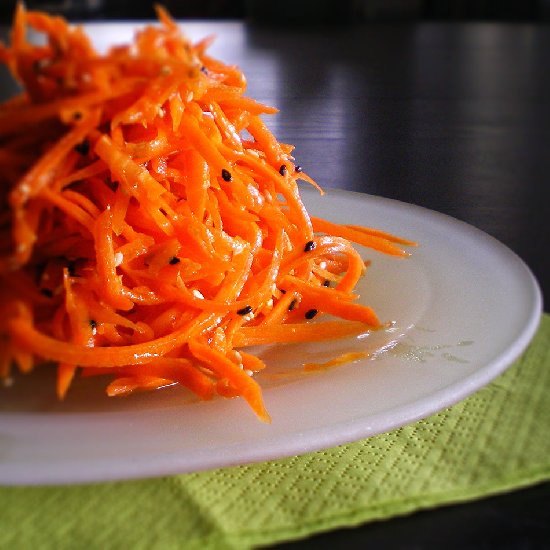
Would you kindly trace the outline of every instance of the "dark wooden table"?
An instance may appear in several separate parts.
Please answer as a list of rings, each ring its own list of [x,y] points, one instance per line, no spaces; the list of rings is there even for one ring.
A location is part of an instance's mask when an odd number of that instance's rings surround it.
[[[550,206],[550,27],[527,24],[424,24],[341,26],[318,28],[285,27],[283,20],[275,28],[233,23],[190,23],[186,27],[193,38],[216,32],[218,39],[211,51],[218,57],[241,66],[248,76],[250,95],[280,108],[281,112],[269,123],[281,141],[296,144],[296,159],[322,186],[361,191],[422,205],[466,221],[499,239],[526,261],[538,279],[546,299],[550,296],[549,234]],[[550,544],[550,484],[543,485],[457,506],[451,506],[352,529],[333,532],[281,547],[416,548],[548,548]],[[101,43],[127,40],[131,35],[131,26],[96,25],[93,36]],[[1,73],[1,96],[6,97],[14,90]]]

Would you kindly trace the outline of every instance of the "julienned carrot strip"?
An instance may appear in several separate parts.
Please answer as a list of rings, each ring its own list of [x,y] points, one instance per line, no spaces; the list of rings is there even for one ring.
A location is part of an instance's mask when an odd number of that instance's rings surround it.
[[[350,303],[356,296],[331,288],[319,285],[314,285],[308,282],[305,282],[295,277],[286,277],[284,280],[286,288],[291,288],[299,293],[300,297],[300,307],[305,311],[314,309],[318,311],[330,314],[351,321],[359,321],[371,327],[379,327],[381,323],[372,308],[360,304]]]
[[[96,221],[94,225],[94,236],[96,251],[96,266],[101,288],[101,293],[104,297],[104,300],[115,309],[129,310],[133,307],[133,303],[129,299],[124,296],[121,278],[116,269],[116,261],[114,250],[112,228],[112,215],[110,210],[105,210]]]
[[[285,293],[281,295],[271,310],[265,315],[260,324],[263,325],[276,325],[283,322],[288,315],[289,311],[293,310],[298,302],[297,295],[295,292],[285,289]]]
[[[261,359],[256,356],[250,354],[243,351],[239,352],[244,369],[247,369],[253,372],[257,372],[262,370],[266,368],[265,363]]]
[[[369,228],[356,225],[345,225],[345,227],[364,234],[372,236],[381,238],[390,242],[399,244],[407,246],[417,246],[416,242],[409,240],[375,228]]]
[[[279,110],[276,108],[262,104],[248,97],[242,96],[238,98],[229,98],[225,100],[221,99],[219,103],[229,109],[236,108],[250,112],[252,114],[258,115],[265,114],[276,114]]]
[[[223,110],[216,102],[211,102],[207,105],[209,110],[213,115],[214,119],[227,143],[237,151],[243,151],[243,146],[239,134],[232,123],[228,119]]]
[[[28,100],[17,106],[14,110],[0,114],[0,134],[4,135],[15,134],[23,128],[29,129],[31,127],[43,123],[50,123],[50,119],[58,118],[62,112],[71,111],[75,113],[79,113],[85,109],[89,109],[109,99],[127,94],[134,87],[134,83],[130,86],[126,82],[126,86],[115,90],[110,94],[103,91],[99,92],[95,91],[87,94],[80,94],[76,97],[61,98],[55,101],[44,103],[30,103]]]
[[[10,260],[17,265],[23,265],[28,262],[38,237],[37,232],[41,214],[41,208],[39,204],[34,203],[25,208],[15,208],[12,213],[13,217],[12,226],[13,240],[15,244],[15,255]]]
[[[231,361],[226,355],[204,343],[195,340],[189,341],[189,348],[194,357],[201,361],[216,374],[219,379],[227,382],[238,391],[241,396],[245,399],[253,410],[261,420],[268,422],[270,421],[269,415],[264,406],[259,385],[238,365]]]
[[[354,289],[366,266],[350,240],[395,256],[406,254],[398,247],[415,243],[375,229],[336,224],[308,216],[296,182],[299,178],[319,187],[293,163],[292,146],[278,142],[259,115],[277,111],[245,96],[246,80],[241,70],[205,55],[209,39],[192,46],[166,12],[159,7],[160,26],[148,26],[136,35],[134,43],[98,55],[83,32],[59,18],[17,7],[10,46],[0,46],[0,58],[24,86],[24,93],[0,107],[0,158],[6,166],[1,178],[8,184],[0,200],[0,339],[6,343],[0,350],[0,377],[9,377],[12,363],[26,373],[38,362],[57,362],[57,393],[62,399],[76,375],[114,377],[107,389],[108,395],[124,395],[177,383],[206,400],[215,395],[244,398],[261,420],[270,421],[254,374],[266,366],[256,354],[238,349],[265,344],[311,342],[357,335],[382,325],[371,308],[356,302]],[[41,47],[27,41],[28,27],[47,36]],[[317,311],[340,317],[338,321],[305,322]]]
[[[200,369],[191,359],[185,358],[176,358],[166,357],[157,359],[143,366],[136,365],[107,369],[87,368],[83,369],[83,376],[92,376],[106,373],[123,378],[134,385],[134,389],[139,389],[139,385],[137,381],[140,377],[147,376],[155,377],[164,381],[163,385],[174,383],[180,384],[190,389],[202,399],[209,399],[213,397],[214,393],[214,384],[212,378]]]
[[[369,356],[368,352],[349,352],[343,354],[328,361],[321,363],[304,363],[304,370],[309,372],[327,369],[338,366],[365,358]]]
[[[88,213],[92,218],[96,218],[100,215],[100,211],[94,203],[89,199],[85,196],[70,189],[66,189],[60,194],[65,198],[74,203],[78,205]]]
[[[377,250],[386,254],[397,256],[407,256],[408,254],[394,245],[393,242],[402,243],[402,239],[394,238],[390,240],[386,238],[387,233],[381,232],[377,234],[368,233],[364,231],[358,230],[351,226],[337,224],[320,218],[312,217],[312,220],[315,231],[326,233],[332,235],[337,235],[367,247]],[[405,244],[415,244],[409,241]]]
[[[92,216],[91,216],[79,206],[60,193],[54,193],[51,189],[47,188],[41,191],[40,196],[56,206],[68,216],[76,220],[85,228],[90,228],[93,224],[94,220]]]
[[[254,155],[248,154],[242,157],[239,161],[250,166],[257,171],[258,175],[272,182],[277,192],[282,194],[289,209],[287,215],[288,219],[296,225],[296,239],[299,235],[303,239],[308,240],[313,234],[313,230],[310,218],[300,197],[297,186],[293,180],[287,180],[273,167],[267,164]]]
[[[118,236],[122,234],[125,228],[125,219],[130,201],[130,196],[121,185],[117,187],[112,208],[113,216],[112,227],[114,233]]]
[[[85,180],[90,177],[98,175],[107,170],[106,164],[102,160],[98,160],[93,163],[80,170],[78,170],[61,179],[57,183],[60,188],[64,188],[72,183],[80,181]]]
[[[268,129],[263,121],[257,116],[250,118],[250,122],[247,128],[250,134],[254,137],[257,144],[265,151],[268,162],[278,170],[282,164],[289,161],[284,154],[279,143],[274,136]]]
[[[323,236],[312,239],[312,248],[306,252],[305,249],[293,250],[285,259],[282,263],[280,272],[281,276],[286,275],[294,270],[298,270],[306,262],[317,259],[318,261],[322,262],[324,258],[336,255],[344,255],[348,263],[348,269],[338,283],[337,288],[342,291],[347,292],[352,290],[362,275],[365,268],[360,256],[353,248],[349,242],[340,237],[333,237]]]
[[[65,306],[69,319],[72,339],[77,343],[90,347],[93,346],[93,331],[89,321],[89,318],[82,303],[77,298],[67,268],[63,273],[63,283],[65,291]],[[70,386],[76,371],[76,365],[65,363],[59,363],[58,367],[57,386],[56,391],[60,400],[64,398]]]
[[[98,140],[95,147],[95,152],[110,168],[115,170],[113,180],[121,183],[129,194],[135,196],[138,200],[143,199],[158,200],[167,190],[155,180],[150,174],[145,167],[139,165],[128,155],[117,147],[108,136],[104,134]]]
[[[186,196],[189,207],[195,216],[200,220],[204,219],[205,210],[207,202],[207,190],[210,186],[210,175],[209,166],[196,151],[190,151],[186,156],[187,171],[188,175],[186,179]]]
[[[233,343],[235,347],[244,347],[259,346],[276,343],[290,343],[311,342],[338,339],[345,337],[358,335],[366,332],[372,328],[360,322],[325,321],[312,323],[291,323],[272,326],[249,326],[241,327],[234,335]]]
[[[217,324],[218,318],[212,314],[202,314],[199,318],[170,334],[145,343],[124,346],[98,347],[88,348],[78,344],[61,342],[36,330],[29,321],[17,318],[8,322],[8,330],[14,341],[18,344],[19,348],[31,350],[43,359],[74,364],[82,366],[111,367],[132,364],[144,364],[173,350],[187,343],[190,339]]]
[[[136,123],[146,126],[156,118],[159,110],[162,106],[177,89],[180,82],[176,75],[172,74],[168,74],[152,81],[143,92],[136,102],[126,109],[115,116],[112,121],[113,126]]]
[[[322,302],[326,300],[332,300],[339,301],[346,304],[358,298],[358,295],[353,294],[321,285],[317,280],[316,284],[311,281],[304,281],[294,276],[288,275],[283,280],[286,289],[291,287],[299,292],[304,296],[308,296],[311,300]]]
[[[171,384],[170,380],[150,375],[136,375],[138,376],[124,377],[119,377],[112,381],[107,387],[106,391],[107,395],[111,397],[123,395],[127,395],[136,391],[149,391],[158,389]]]
[[[201,122],[184,111],[180,124],[180,129],[185,135],[195,149],[210,166],[213,167],[215,172],[221,176],[223,170],[228,170],[229,164],[220,152],[213,145],[200,127]]]

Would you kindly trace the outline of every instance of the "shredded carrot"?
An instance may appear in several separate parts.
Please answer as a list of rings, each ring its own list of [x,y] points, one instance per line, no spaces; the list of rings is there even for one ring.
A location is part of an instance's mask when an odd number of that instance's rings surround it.
[[[10,45],[0,44],[0,57],[25,91],[0,107],[0,158],[4,167],[0,197],[0,309],[0,377],[8,379],[14,366],[27,373],[39,364],[57,363],[57,394],[63,399],[77,376],[110,375],[107,395],[122,395],[178,383],[206,400],[216,395],[242,397],[261,420],[270,421],[255,374],[266,367],[260,357],[242,349],[251,346],[325,340],[350,336],[383,326],[372,308],[358,303],[354,290],[367,265],[349,241],[395,256],[407,255],[400,247],[415,243],[375,229],[337,224],[309,216],[300,196],[299,179],[321,189],[294,162],[291,146],[279,143],[261,117],[278,111],[245,96],[246,79],[239,69],[207,56],[208,38],[193,46],[166,12],[158,7],[159,24],[138,32],[133,43],[98,54],[82,30],[46,13],[27,11],[20,3],[16,9]],[[27,40],[28,28],[46,36],[41,46]],[[341,319],[322,320],[322,313]]]
[[[314,371],[325,370],[334,367],[339,366],[368,357],[369,354],[366,352],[348,352],[322,363],[304,363],[304,371]]]

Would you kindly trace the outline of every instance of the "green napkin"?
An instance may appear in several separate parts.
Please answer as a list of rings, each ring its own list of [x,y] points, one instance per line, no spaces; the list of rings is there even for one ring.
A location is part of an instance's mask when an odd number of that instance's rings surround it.
[[[434,416],[390,433],[324,451],[271,462],[158,479],[79,486],[35,488],[0,488],[0,548],[12,549],[115,548],[248,548],[296,538],[339,527],[348,526],[449,503],[463,501],[532,484],[550,478],[550,315],[545,315],[534,341],[520,360],[491,384],[466,400]]]

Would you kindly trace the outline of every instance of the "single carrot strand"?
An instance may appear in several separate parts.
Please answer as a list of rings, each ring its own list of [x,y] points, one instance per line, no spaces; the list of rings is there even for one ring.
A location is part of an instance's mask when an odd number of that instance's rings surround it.
[[[339,236],[361,245],[365,246],[390,255],[401,257],[409,255],[406,252],[393,245],[391,241],[383,237],[359,231],[349,226],[337,224],[331,222],[320,218],[313,217],[312,220],[315,231]]]
[[[189,342],[189,347],[192,354],[207,365],[211,369],[223,380],[227,380],[231,384],[239,389],[239,393],[249,404],[252,409],[262,421],[270,423],[270,418],[263,403],[260,388],[256,382],[237,365],[231,361],[222,353],[212,348],[208,345],[193,340]]]
[[[133,304],[129,299],[124,296],[123,287],[120,275],[118,275],[114,250],[112,228],[112,215],[110,210],[105,210],[94,224],[94,237],[96,249],[96,265],[102,291],[106,301],[116,309],[128,310],[132,308]]]
[[[215,325],[217,320],[215,315],[204,315],[181,328],[166,336],[144,343],[124,346],[96,347],[90,348],[71,343],[61,342],[38,331],[27,321],[16,318],[8,323],[8,330],[14,340],[21,348],[31,350],[43,359],[85,366],[106,367],[123,366],[129,364],[143,364],[162,356],[187,342],[191,337],[205,329],[210,325]]]
[[[235,334],[233,343],[236,348],[242,347],[259,346],[274,343],[289,343],[312,342],[337,339],[349,336],[355,336],[367,332],[371,328],[360,322],[325,321],[316,323],[290,323],[267,327],[261,326],[251,326],[241,327]]]

